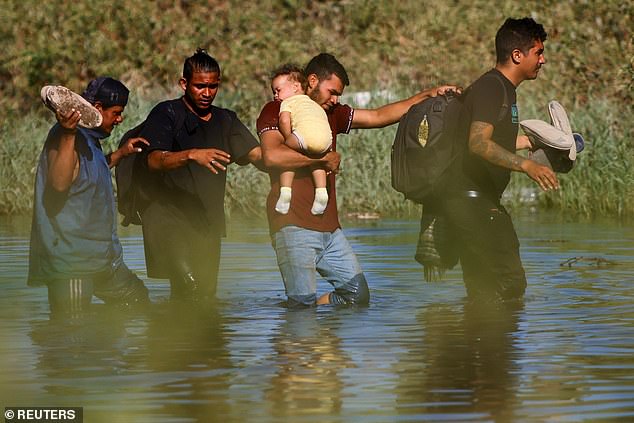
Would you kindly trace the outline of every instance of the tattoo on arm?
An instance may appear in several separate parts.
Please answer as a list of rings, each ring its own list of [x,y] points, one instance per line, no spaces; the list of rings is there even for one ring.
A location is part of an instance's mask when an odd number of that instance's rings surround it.
[[[476,121],[471,123],[469,138],[469,150],[473,153],[481,157],[491,163],[511,170],[520,171],[523,158],[513,153],[508,151],[490,139],[493,129],[492,124]]]

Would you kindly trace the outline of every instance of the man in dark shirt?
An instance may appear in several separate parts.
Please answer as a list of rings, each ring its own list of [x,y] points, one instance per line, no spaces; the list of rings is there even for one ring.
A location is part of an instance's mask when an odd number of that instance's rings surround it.
[[[150,277],[170,279],[172,299],[202,300],[215,298],[221,246],[221,238],[225,233],[224,196],[228,163],[236,162],[241,165],[261,163],[261,153],[258,142],[233,111],[212,106],[220,84],[220,67],[215,59],[200,49],[185,61],[180,85],[185,94],[180,98],[160,103],[151,111],[140,136],[149,142],[147,163],[150,173],[147,193],[150,201],[141,213],[147,269]]]
[[[530,18],[516,19],[508,18],[498,31],[495,40],[497,60],[496,66],[477,80],[468,91],[460,119],[463,147],[463,153],[451,168],[451,181],[444,197],[442,206],[449,223],[455,231],[464,280],[469,297],[480,296],[508,299],[521,297],[525,291],[526,280],[519,253],[519,243],[510,218],[506,211],[500,204],[500,199],[510,179],[511,170],[525,173],[545,191],[559,189],[557,177],[551,169],[516,154],[516,150],[531,147],[526,135],[517,136],[519,116],[516,100],[516,87],[525,80],[535,79],[545,61],[543,43],[547,35],[542,26]]]
[[[271,189],[267,201],[267,211],[272,239],[290,307],[320,304],[368,304],[369,292],[367,282],[355,255],[343,233],[338,218],[335,189],[335,172],[339,165],[340,156],[336,152],[336,134],[347,134],[352,128],[379,128],[395,123],[414,104],[426,98],[457,87],[445,86],[423,91],[407,99],[370,110],[354,109],[347,105],[339,104],[339,98],[350,81],[343,66],[330,54],[322,53],[313,58],[303,70],[308,81],[307,94],[326,110],[333,136],[332,151],[319,159],[313,159],[286,146],[278,126],[280,101],[272,101],[265,105],[257,121],[257,128],[261,143],[264,163],[271,176]],[[313,203],[314,189],[310,171],[310,165],[318,165],[330,171],[327,184],[329,199],[324,215],[312,215],[311,208]],[[275,212],[275,204],[279,194],[279,172],[290,169],[295,170],[296,174],[292,187],[293,197],[288,215]],[[316,271],[336,289],[317,299],[316,294]]]

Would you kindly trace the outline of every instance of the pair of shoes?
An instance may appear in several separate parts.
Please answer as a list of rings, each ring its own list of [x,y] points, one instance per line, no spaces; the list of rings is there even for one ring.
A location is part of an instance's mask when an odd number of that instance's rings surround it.
[[[81,115],[79,125],[86,128],[98,128],[102,123],[102,116],[98,110],[84,98],[65,87],[61,86],[57,86],[47,85],[42,88],[40,93],[41,99],[46,106],[54,112],[61,111],[65,113],[74,107]]]
[[[521,121],[520,124],[524,132],[529,138],[533,147],[529,154],[529,158],[536,162],[549,167],[559,173],[566,173],[570,171],[574,165],[577,158],[577,154],[584,149],[585,141],[581,135],[577,133],[573,133],[566,111],[560,103],[555,100],[548,102],[548,108],[551,119],[551,124],[537,119],[530,119]]]

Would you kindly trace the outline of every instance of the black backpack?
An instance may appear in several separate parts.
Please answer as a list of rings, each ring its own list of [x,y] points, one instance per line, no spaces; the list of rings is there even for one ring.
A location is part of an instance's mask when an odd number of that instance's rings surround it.
[[[468,87],[460,96],[450,92],[444,95],[428,98],[410,107],[400,120],[391,151],[391,177],[392,187],[397,191],[403,193],[406,199],[421,204],[442,188],[443,176],[452,163],[465,150],[457,140],[459,136],[459,118],[463,103],[470,90]],[[505,116],[508,107],[508,98],[505,85],[497,74],[491,74],[504,86],[504,101],[498,120]]]
[[[115,179],[117,190],[117,205],[119,213],[124,217],[121,222],[122,226],[127,226],[131,223],[137,225],[141,224],[140,212],[142,208],[141,193],[138,187],[137,181],[141,178],[141,174],[147,165],[142,162],[148,158],[144,150],[143,152],[126,156],[122,158],[115,168]],[[145,124],[145,120],[138,125],[126,132],[122,137],[117,148],[121,148],[130,138],[134,138],[139,136]]]
[[[147,152],[144,145],[140,145],[143,151],[137,154],[131,154],[121,159],[115,169],[115,179],[117,190],[117,205],[119,213],[124,217],[121,222],[122,226],[127,226],[130,224],[141,225],[141,213],[150,200],[147,191],[142,188],[145,186],[151,186],[155,183],[151,180],[159,176],[150,174],[147,164]],[[120,148],[131,138],[139,137],[146,123],[145,120],[125,133],[119,141],[118,148]],[[176,135],[184,125],[185,121],[185,116],[181,113],[176,113]]]
[[[402,117],[399,123],[391,151],[391,182],[394,189],[404,194],[405,198],[420,204],[433,193],[442,175],[452,162],[454,158],[453,143],[448,141],[451,132],[455,132],[462,101],[457,96],[451,95],[438,95],[424,100],[412,106]]]
[[[126,227],[130,224],[141,225],[141,213],[150,202],[152,197],[156,196],[156,187],[160,187],[164,181],[162,173],[149,171],[147,164],[147,152],[144,145],[140,145],[143,151],[137,154],[132,154],[121,159],[115,170],[115,180],[117,188],[117,195],[118,211],[123,217],[121,224]],[[168,106],[175,117],[175,123],[173,136],[176,141],[182,129],[191,134],[196,125],[189,120],[186,112],[181,112],[175,108],[176,102],[172,101]],[[222,136],[228,139],[231,135],[232,112],[221,108],[214,107],[214,112],[222,124]],[[125,133],[120,140],[118,147],[119,149],[131,138],[139,137],[147,121],[145,120]]]

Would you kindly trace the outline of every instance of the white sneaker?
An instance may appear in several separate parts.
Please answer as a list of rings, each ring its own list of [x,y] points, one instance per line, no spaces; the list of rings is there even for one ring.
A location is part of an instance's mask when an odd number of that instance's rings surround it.
[[[563,132],[567,135],[573,138],[572,147],[569,152],[569,156],[570,160],[575,160],[577,151],[576,145],[570,123],[566,112],[564,108],[560,103],[555,100],[551,100],[548,104],[549,113],[551,118],[552,125]]]
[[[94,128],[99,127],[102,123],[102,116],[95,107],[82,97],[65,87],[61,86],[50,86],[44,86],[41,90],[41,99],[46,106],[54,112],[60,110],[64,113],[73,108],[80,112],[81,117],[78,125],[88,128]]]

